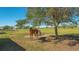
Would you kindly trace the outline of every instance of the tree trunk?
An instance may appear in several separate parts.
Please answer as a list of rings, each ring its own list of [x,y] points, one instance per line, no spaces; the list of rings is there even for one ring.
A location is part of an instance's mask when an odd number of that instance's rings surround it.
[[[55,39],[58,39],[58,26],[55,26],[54,30],[55,28],[55,37],[56,35]]]

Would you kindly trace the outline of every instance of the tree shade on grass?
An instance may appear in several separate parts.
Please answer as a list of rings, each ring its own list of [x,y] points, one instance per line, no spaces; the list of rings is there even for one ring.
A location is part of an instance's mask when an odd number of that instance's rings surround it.
[[[11,40],[12,39],[6,38],[0,38],[0,51],[25,51],[25,49],[20,46],[16,43]]]

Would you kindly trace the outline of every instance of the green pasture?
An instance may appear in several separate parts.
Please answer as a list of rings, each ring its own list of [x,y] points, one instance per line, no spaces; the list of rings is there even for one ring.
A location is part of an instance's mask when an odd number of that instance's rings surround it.
[[[29,29],[19,29],[15,31],[4,31],[5,33],[4,34],[0,34],[0,38],[3,37],[9,37],[9,36],[14,34],[14,35],[18,36],[19,35],[29,35]],[[79,34],[79,28],[58,28],[58,33],[59,35],[70,34]],[[50,34],[55,35],[54,28],[42,28],[39,30],[43,33],[41,34]]]
[[[25,38],[24,36],[30,35],[29,34],[29,29],[19,29],[15,31],[4,31],[5,33],[4,34],[0,34],[0,38],[9,38],[13,41],[15,42],[26,49],[27,50],[31,50],[35,51],[38,50],[36,51],[41,50],[49,50],[49,47],[53,45],[53,44],[48,43],[44,44],[42,44],[36,41],[32,41]],[[58,28],[58,31],[59,35],[70,34],[79,34],[79,28]],[[43,34],[51,34],[55,35],[54,30],[54,28],[42,28],[40,29]],[[8,39],[6,39],[6,40],[7,40]],[[4,42],[4,44],[5,44],[5,43]]]

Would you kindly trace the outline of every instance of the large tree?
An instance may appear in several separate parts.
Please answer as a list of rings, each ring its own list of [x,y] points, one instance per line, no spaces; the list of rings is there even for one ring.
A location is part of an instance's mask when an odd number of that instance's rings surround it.
[[[77,11],[79,10],[74,8],[60,7],[51,7],[47,8],[43,7],[40,7],[36,8],[28,8],[28,17],[27,15],[28,19],[32,20],[31,24],[32,22],[33,24],[31,25],[36,25],[34,26],[39,25],[42,23],[45,23],[47,25],[53,25],[55,30],[56,40],[58,37],[58,27],[60,23],[67,22],[71,22],[75,23],[74,22],[72,19],[72,18],[74,15],[78,15],[76,11]]]
[[[73,11],[69,8],[62,8],[60,7],[56,8],[58,7],[54,7],[52,8],[48,8],[46,14],[50,19],[52,22],[54,26],[55,30],[56,40],[58,37],[58,28],[59,24],[63,22],[67,22],[70,21],[70,17],[72,17],[72,15],[71,11]]]

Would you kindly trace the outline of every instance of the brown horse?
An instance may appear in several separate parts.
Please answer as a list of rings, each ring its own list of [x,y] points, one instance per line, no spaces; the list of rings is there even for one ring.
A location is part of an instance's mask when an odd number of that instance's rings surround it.
[[[35,28],[30,28],[29,30],[30,34],[30,37],[32,40],[34,35],[37,39],[40,34],[41,36],[41,31],[39,29]]]

